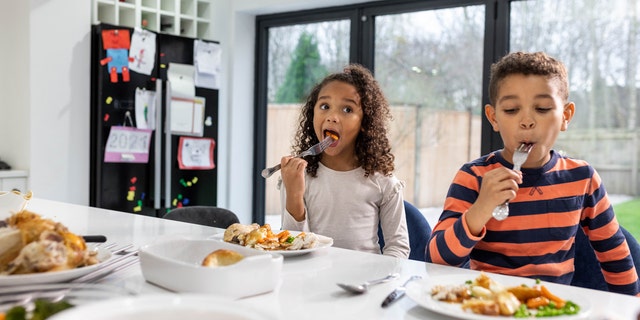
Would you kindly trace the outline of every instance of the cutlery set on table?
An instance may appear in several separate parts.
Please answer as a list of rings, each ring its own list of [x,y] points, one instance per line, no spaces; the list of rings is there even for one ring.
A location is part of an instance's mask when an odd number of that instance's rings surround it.
[[[390,274],[383,278],[367,281],[359,285],[353,285],[349,284],[337,283],[338,286],[350,293],[355,294],[362,294],[367,292],[370,286],[383,283],[397,279],[400,275],[398,273]],[[418,275],[413,275],[406,280],[403,285],[399,286],[389,294],[386,297],[382,302],[381,307],[385,308],[404,297],[406,291],[406,287],[411,281],[415,280],[422,279],[422,276]]]

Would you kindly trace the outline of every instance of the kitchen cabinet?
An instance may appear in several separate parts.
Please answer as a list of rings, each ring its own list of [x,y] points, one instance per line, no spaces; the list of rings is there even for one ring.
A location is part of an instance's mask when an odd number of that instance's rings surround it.
[[[93,24],[105,23],[120,26],[133,28],[138,27],[147,29],[151,31],[195,38],[210,39],[211,3],[207,0],[92,0],[92,18]]]
[[[17,170],[0,170],[0,191],[7,191],[16,190],[22,193],[26,193],[28,190],[28,175],[27,171]]]

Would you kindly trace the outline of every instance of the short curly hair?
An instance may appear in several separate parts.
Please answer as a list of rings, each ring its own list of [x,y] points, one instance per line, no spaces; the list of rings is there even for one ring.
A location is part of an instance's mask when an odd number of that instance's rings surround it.
[[[319,93],[328,83],[335,81],[343,82],[354,86],[359,96],[363,114],[360,132],[356,139],[355,148],[359,164],[363,167],[366,177],[375,172],[379,172],[387,176],[391,175],[394,169],[394,156],[391,152],[390,142],[387,136],[389,123],[392,118],[389,105],[378,83],[369,70],[358,64],[348,64],[342,72],[330,74],[312,89],[305,103],[302,107],[299,119],[299,125],[294,139],[293,152],[297,154],[319,142],[314,130],[313,122],[315,105],[318,99]],[[307,172],[313,177],[317,177],[317,171],[322,154],[317,156],[309,156],[304,159],[308,161]]]
[[[546,76],[549,79],[554,79],[558,80],[560,97],[567,103],[569,94],[567,70],[562,62],[542,52],[529,53],[525,52],[512,52],[502,58],[491,66],[491,73],[489,85],[489,96],[492,106],[497,102],[499,86],[506,77],[513,74],[534,75]]]

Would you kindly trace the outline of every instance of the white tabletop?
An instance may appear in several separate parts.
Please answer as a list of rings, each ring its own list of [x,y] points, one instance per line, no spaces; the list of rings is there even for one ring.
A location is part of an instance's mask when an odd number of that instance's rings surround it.
[[[449,319],[447,317],[423,308],[407,297],[386,308],[381,308],[380,304],[389,293],[412,275],[436,277],[446,275],[461,275],[473,279],[478,273],[474,271],[342,249],[333,247],[305,255],[285,258],[280,283],[273,292],[241,299],[279,319]],[[224,230],[174,221],[40,199],[32,199],[28,206],[29,210],[63,223],[74,233],[85,235],[105,235],[110,243],[133,244],[138,247],[166,235],[186,235],[205,238]],[[636,319],[640,309],[640,298],[570,286],[571,291],[587,299],[591,309],[588,319]],[[123,286],[141,295],[164,293],[173,294],[145,281],[139,266],[135,265],[125,271],[105,278],[102,282]],[[382,277],[393,272],[401,273],[399,279],[372,287],[368,293],[357,296],[349,295],[336,286],[336,282],[357,283]]]

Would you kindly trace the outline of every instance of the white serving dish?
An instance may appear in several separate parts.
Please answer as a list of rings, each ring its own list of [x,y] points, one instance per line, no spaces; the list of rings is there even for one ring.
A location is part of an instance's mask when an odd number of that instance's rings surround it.
[[[201,239],[197,240],[184,237],[171,237],[160,239],[150,244],[142,246],[139,251],[140,263],[144,278],[149,282],[176,292],[187,293],[205,293],[235,299],[269,292],[274,290],[280,280],[283,261],[283,255],[267,252],[262,252],[214,240]],[[244,255],[244,259],[235,264],[221,267],[205,267],[201,265],[203,259],[210,253],[218,249],[229,249]]]

